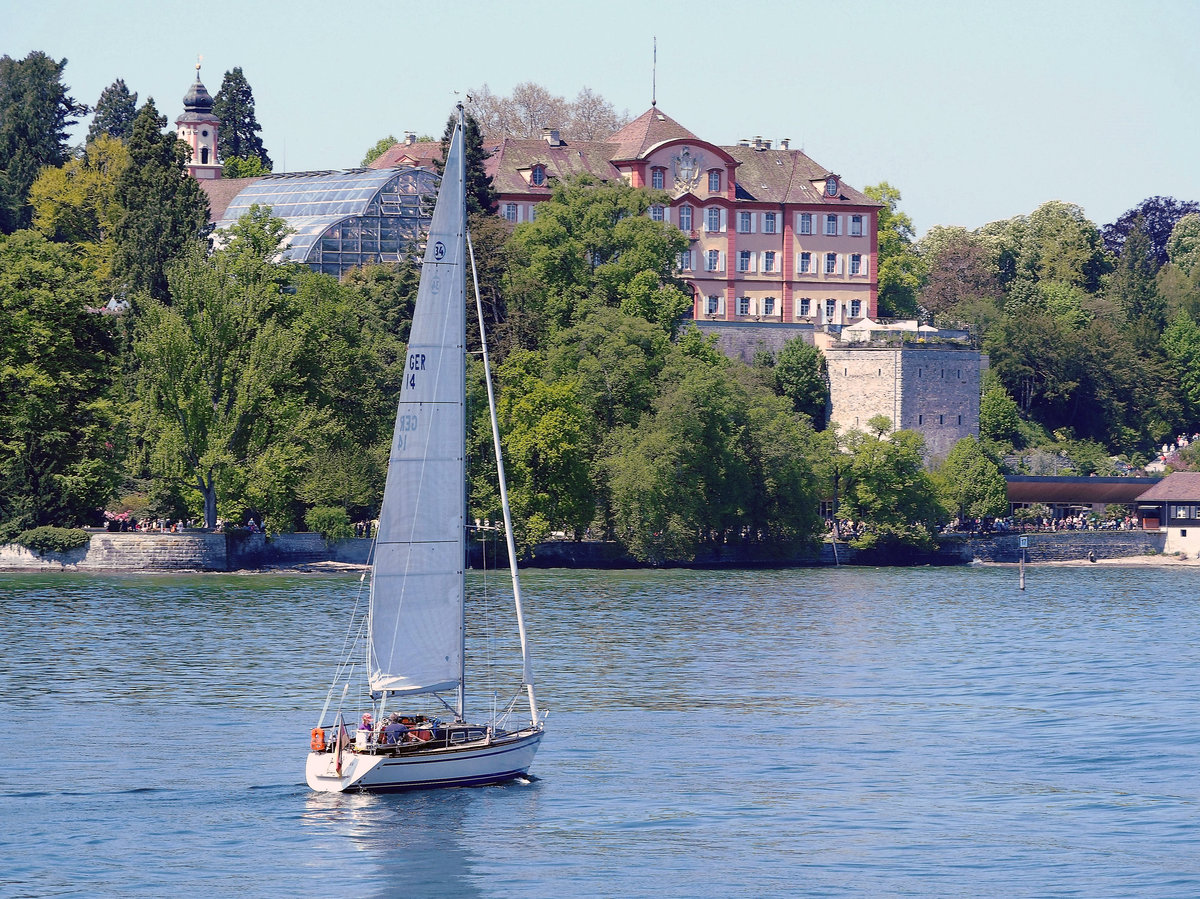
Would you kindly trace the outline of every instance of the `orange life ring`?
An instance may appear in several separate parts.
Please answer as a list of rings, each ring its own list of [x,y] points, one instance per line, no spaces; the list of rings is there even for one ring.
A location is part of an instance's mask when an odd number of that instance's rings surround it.
[[[325,734],[324,729],[320,727],[315,727],[311,733],[311,749],[316,752],[322,752],[326,749]]]

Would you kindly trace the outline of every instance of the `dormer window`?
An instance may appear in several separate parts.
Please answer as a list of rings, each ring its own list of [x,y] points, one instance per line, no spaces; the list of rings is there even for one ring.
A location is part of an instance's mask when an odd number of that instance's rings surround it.
[[[532,185],[537,186],[543,186],[546,179],[544,166],[536,165],[532,169],[530,180]]]
[[[663,190],[665,183],[665,169],[660,167],[656,167],[651,169],[651,187],[655,190]]]
[[[713,170],[708,173],[708,188],[710,193],[719,193],[721,190],[721,174],[720,170]]]

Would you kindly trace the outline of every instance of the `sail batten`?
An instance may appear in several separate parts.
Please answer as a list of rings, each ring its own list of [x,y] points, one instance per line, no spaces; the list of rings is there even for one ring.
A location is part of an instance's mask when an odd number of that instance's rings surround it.
[[[464,225],[462,181],[453,177],[463,143],[459,132],[451,146],[427,242],[420,285],[413,317],[378,529],[371,587],[368,670],[370,690],[410,694],[452,689],[461,683],[465,552],[464,401]]]

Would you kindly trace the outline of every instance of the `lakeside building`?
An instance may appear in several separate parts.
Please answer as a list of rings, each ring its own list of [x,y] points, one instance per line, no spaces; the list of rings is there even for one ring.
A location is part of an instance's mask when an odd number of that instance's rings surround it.
[[[1146,530],[1158,530],[1166,534],[1165,553],[1181,552],[1191,557],[1200,557],[1200,472],[1173,472],[1137,497],[1137,513]]]
[[[546,128],[541,138],[485,137],[486,168],[498,197],[497,214],[515,224],[535,219],[538,205],[550,199],[555,181],[582,173],[665,192],[669,202],[651,206],[650,217],[676,225],[689,239],[689,247],[678,259],[677,272],[693,291],[693,318],[700,321],[830,324],[848,324],[877,314],[877,221],[880,205],[783,139],[778,145],[759,137],[726,147],[704,140],[654,106],[604,141],[566,140],[558,129]],[[378,169],[400,164],[418,164],[440,152],[440,144],[407,138],[371,164]]]

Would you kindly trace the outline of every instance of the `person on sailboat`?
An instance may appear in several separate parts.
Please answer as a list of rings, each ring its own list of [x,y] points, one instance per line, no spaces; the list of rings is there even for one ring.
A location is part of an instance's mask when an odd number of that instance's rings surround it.
[[[387,723],[383,729],[383,742],[389,745],[399,744],[405,742],[408,732],[408,727],[401,722],[399,713],[393,712],[390,716]]]

